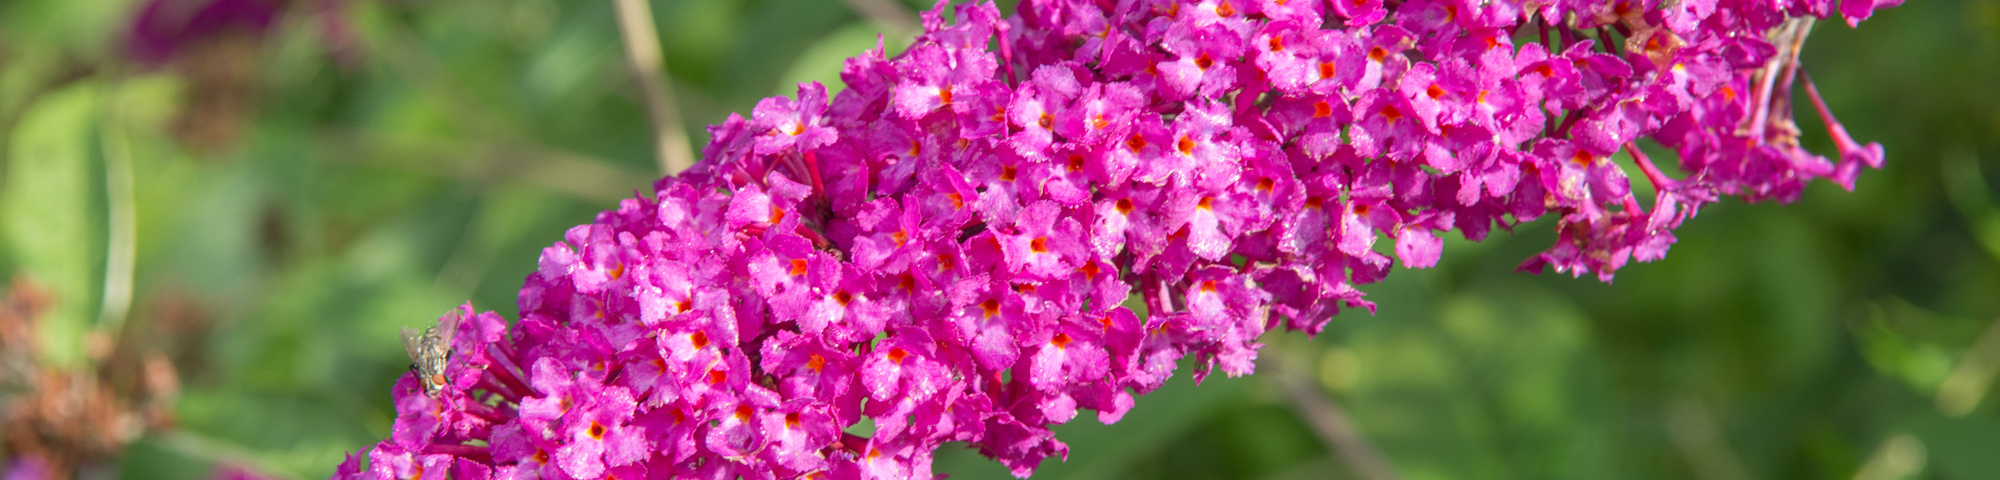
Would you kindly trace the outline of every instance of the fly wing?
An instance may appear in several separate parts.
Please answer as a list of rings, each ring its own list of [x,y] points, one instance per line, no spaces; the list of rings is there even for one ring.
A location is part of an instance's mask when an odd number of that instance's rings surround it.
[[[401,329],[401,338],[407,354],[414,364],[422,364],[424,359],[423,350],[424,336],[416,330],[408,326],[403,326]]]
[[[439,320],[439,323],[435,329],[435,333],[439,341],[438,345],[448,353],[450,350],[450,346],[463,319],[456,311],[452,314],[446,315]]]

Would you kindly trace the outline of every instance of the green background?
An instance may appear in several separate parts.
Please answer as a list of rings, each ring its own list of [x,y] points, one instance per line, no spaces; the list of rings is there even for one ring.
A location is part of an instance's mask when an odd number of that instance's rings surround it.
[[[41,331],[44,363],[80,366],[84,334],[100,322],[114,198],[130,194],[135,213],[132,332],[160,319],[167,304],[194,305],[201,321],[182,371],[175,429],[146,433],[107,472],[131,478],[202,478],[217,464],[242,465],[277,477],[324,478],[345,455],[389,435],[389,385],[409,366],[397,339],[398,326],[424,324],[463,301],[513,317],[515,292],[543,248],[656,176],[645,112],[625,61],[610,1],[544,0],[353,1],[286,10],[269,34],[239,58],[251,71],[243,126],[220,148],[191,148],[172,133],[203,85],[181,69],[140,70],[119,60],[123,29],[137,6],[130,1],[0,1],[0,271],[33,277],[59,298]],[[1452,235],[1438,268],[1395,271],[1385,283],[1363,287],[1381,313],[1346,312],[1316,339],[1273,333],[1265,358],[1295,361],[1290,371],[1336,400],[1403,476],[1414,479],[1677,478],[1992,478],[2000,475],[2000,407],[1990,400],[2000,341],[2000,172],[2000,0],[1914,0],[1851,29],[1839,21],[1820,22],[1805,46],[1804,68],[1856,138],[1885,144],[1888,167],[1861,175],[1856,193],[1816,182],[1795,206],[1722,201],[1686,224],[1665,261],[1627,266],[1613,283],[1510,271],[1555,239],[1548,219],[1474,245]],[[1035,478],[1359,478],[1306,425],[1267,364],[1262,375],[1192,382],[1183,373],[1113,426],[1098,425],[1090,414],[1057,430],[1073,449],[1067,462],[1049,461]],[[809,79],[836,86],[840,60],[874,45],[883,26],[829,0],[656,0],[652,3],[681,113],[696,146],[706,141],[704,126]],[[960,478],[1007,478],[1003,467],[952,446],[939,453],[936,470]],[[322,25],[334,16],[351,26],[351,44],[339,55]],[[1800,118],[1809,148],[1833,151],[1816,118]],[[106,179],[128,163],[133,180],[128,189]]]

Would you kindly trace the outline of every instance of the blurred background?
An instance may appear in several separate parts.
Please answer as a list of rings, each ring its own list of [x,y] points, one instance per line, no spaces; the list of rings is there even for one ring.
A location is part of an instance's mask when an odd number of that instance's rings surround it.
[[[516,291],[544,246],[659,176],[645,91],[628,62],[611,0],[0,0],[0,282],[0,468],[96,478],[327,477],[343,457],[390,434],[389,385],[408,368],[397,327],[423,325],[463,301],[513,318]],[[1855,137],[1887,146],[1888,168],[1863,174],[1853,194],[1820,182],[1793,206],[1723,201],[1687,224],[1666,260],[1626,267],[1614,282],[1509,272],[1555,239],[1547,219],[1476,244],[1453,238],[1440,265],[1363,288],[1381,313],[1345,312],[1319,338],[1271,334],[1260,375],[1192,383],[1184,373],[1111,427],[1087,415],[1057,431],[1073,447],[1067,462],[1049,461],[1036,478],[1363,478],[1372,457],[1409,479],[1679,478],[2000,478],[2000,403],[1991,400],[2000,363],[2000,24],[2000,0],[1923,0],[1880,12],[1858,29],[1821,21],[1804,48],[1804,68]],[[695,149],[706,142],[705,126],[810,79],[837,89],[840,61],[885,39],[893,55],[913,32],[918,3],[896,0],[651,0],[667,74],[661,82]],[[934,467],[959,479],[1007,478],[1004,468],[967,450],[947,448]],[[1313,425],[1330,413],[1351,420],[1347,443],[1328,441]],[[1816,118],[1800,118],[1809,148],[1833,152]]]

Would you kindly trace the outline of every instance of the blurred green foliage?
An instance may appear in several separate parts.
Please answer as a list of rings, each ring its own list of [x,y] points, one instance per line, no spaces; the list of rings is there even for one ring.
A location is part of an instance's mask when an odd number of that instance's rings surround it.
[[[196,478],[225,463],[284,477],[324,478],[343,457],[389,434],[389,385],[407,369],[396,327],[424,324],[463,300],[513,317],[515,293],[541,249],[654,178],[649,126],[622,52],[610,2],[539,0],[367,0],[296,3],[253,48],[219,58],[250,73],[239,86],[217,85],[193,62],[148,69],[122,60],[123,29],[139,6],[130,0],[19,0],[0,3],[0,269],[34,278],[58,298],[41,329],[42,362],[72,368],[87,361],[84,339],[105,322],[108,252],[129,247],[135,254],[129,333],[178,313],[195,344],[183,359],[175,429],[150,431],[115,461],[122,478]],[[1863,174],[1855,193],[1816,183],[1797,205],[1719,203],[1688,224],[1665,261],[1623,269],[1616,283],[1510,273],[1515,264],[1554,241],[1546,219],[1478,244],[1451,239],[1443,264],[1365,287],[1381,313],[1345,312],[1318,339],[1273,334],[1265,359],[1286,358],[1340,404],[1403,476],[1414,479],[1553,478],[1992,478],[2000,473],[2000,408],[1991,400],[2000,352],[2000,146],[2000,0],[1924,0],[1881,12],[1857,29],[1822,21],[1805,47],[1805,69],[1852,133],[1887,146],[1888,168]],[[1267,368],[1261,376],[1172,381],[1111,427],[1087,415],[1057,431],[1073,448],[1067,461],[1046,463],[1037,478],[1352,478],[1355,474],[1307,425]],[[885,26],[825,0],[653,0],[672,83],[697,146],[707,139],[700,127],[807,80],[837,85],[840,60],[873,46]],[[136,237],[130,246],[112,241],[116,168],[130,168]],[[1005,469],[964,449],[947,449],[935,467],[958,478],[1005,478]],[[232,110],[195,100],[214,88],[237,88],[249,98]],[[1801,118],[1810,147],[1832,152],[1816,118]],[[225,141],[206,147],[185,132],[220,127]],[[329,34],[328,23],[346,24],[350,37]],[[191,324],[174,304],[197,305]]]

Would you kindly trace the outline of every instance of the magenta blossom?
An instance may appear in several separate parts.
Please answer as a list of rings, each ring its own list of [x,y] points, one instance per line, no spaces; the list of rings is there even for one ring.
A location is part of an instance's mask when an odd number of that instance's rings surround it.
[[[1049,429],[1089,410],[1114,423],[1191,357],[1195,378],[1252,373],[1265,331],[1280,326],[1317,334],[1340,309],[1376,309],[1358,287],[1382,280],[1395,264],[1422,269],[1438,264],[1450,231],[1474,241],[1549,215],[1560,240],[1520,266],[1609,279],[1630,260],[1659,260],[1676,240],[1671,230],[1723,196],[1792,201],[1813,178],[1851,188],[1862,167],[1881,167],[1882,147],[1855,141],[1804,84],[1840,153],[1832,160],[1802,149],[1788,101],[1797,71],[1795,41],[1814,17],[1864,18],[1890,1],[1777,0],[1482,2],[1458,1],[1028,0],[1008,19],[991,4],[962,5],[947,25],[943,3],[924,14],[925,34],[895,59],[876,49],[848,61],[841,77],[849,87],[830,98],[816,82],[713,127],[704,162],[572,230],[546,250],[519,295],[517,323],[463,306],[442,320],[458,324],[443,389],[433,398],[409,377],[393,390],[398,416],[392,438],[341,465],[338,478],[932,478],[931,455],[946,442],[962,442],[1026,477],[1045,459],[1069,452]],[[1683,178],[1671,178],[1637,147],[1645,140],[1676,152]],[[1635,199],[1633,181],[1650,182],[1654,198]],[[1623,169],[1617,155],[1630,155],[1639,172]]]

